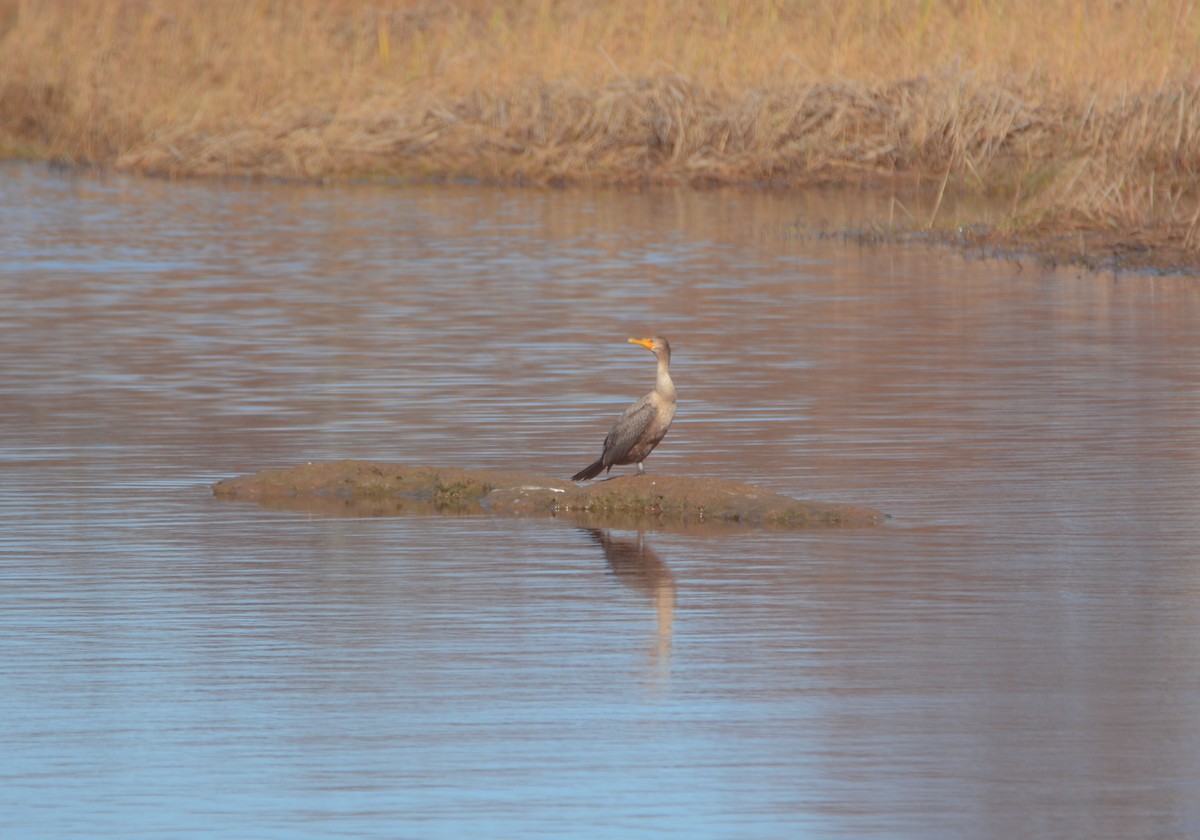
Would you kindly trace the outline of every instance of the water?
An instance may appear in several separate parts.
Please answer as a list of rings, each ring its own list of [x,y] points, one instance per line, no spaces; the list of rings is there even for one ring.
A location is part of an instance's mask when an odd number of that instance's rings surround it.
[[[737,192],[639,194],[182,183],[81,177],[6,164],[0,183],[0,813],[12,837],[486,837],[1173,838],[1200,836],[1200,551],[1198,296],[1195,280],[1046,273],[1028,262],[975,261],[925,248],[867,248],[797,236],[797,223],[852,224],[877,212],[871,196]],[[895,517],[881,529],[807,532],[584,529],[563,521],[444,517],[337,519],[214,501],[207,485],[218,478],[316,459],[360,458],[571,474],[594,458],[612,417],[653,384],[653,357],[624,338],[657,333],[671,338],[680,414],[648,471],[745,479],[798,497],[871,504]]]

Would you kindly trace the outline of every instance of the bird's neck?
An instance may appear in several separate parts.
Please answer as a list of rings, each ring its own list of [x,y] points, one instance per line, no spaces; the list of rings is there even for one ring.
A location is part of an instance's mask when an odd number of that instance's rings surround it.
[[[675,398],[675,387],[669,373],[669,362],[665,359],[659,357],[657,367],[656,388],[656,392],[665,397]]]

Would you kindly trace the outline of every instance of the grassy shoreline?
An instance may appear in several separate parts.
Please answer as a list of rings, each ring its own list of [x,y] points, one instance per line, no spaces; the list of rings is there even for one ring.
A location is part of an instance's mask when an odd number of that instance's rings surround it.
[[[918,180],[938,192],[971,189],[1006,201],[1011,212],[995,235],[1015,240],[1074,231],[1170,250],[1200,265],[1200,11],[1193,2],[1139,0],[1100,5],[1082,0],[853,0],[680,2],[671,0],[603,4],[525,0],[501,5],[476,1],[367,4],[356,0],[219,0],[197,4],[185,0],[0,0],[0,153],[172,177],[223,175],[313,180],[366,178],[455,179],[538,184],[772,184],[786,186],[896,178]]]

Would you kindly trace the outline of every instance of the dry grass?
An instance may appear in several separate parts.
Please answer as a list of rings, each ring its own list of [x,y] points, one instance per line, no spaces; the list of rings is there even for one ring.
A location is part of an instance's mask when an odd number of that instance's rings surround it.
[[[1200,248],[1200,75],[1200,12],[1193,1],[991,0],[655,0],[593,4],[575,0],[356,2],[352,0],[0,0],[0,150],[168,175],[245,174],[297,178],[356,177],[464,177],[503,181],[636,183],[815,182],[912,173],[936,185],[994,191],[1009,197],[1016,226],[1056,225],[1162,231],[1187,248]]]

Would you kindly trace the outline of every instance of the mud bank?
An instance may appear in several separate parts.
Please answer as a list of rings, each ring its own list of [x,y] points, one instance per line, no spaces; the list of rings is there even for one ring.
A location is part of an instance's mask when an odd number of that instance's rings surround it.
[[[868,507],[801,501],[743,483],[719,479],[653,475],[619,477],[584,485],[532,473],[448,468],[356,461],[311,463],[224,480],[213,485],[213,494],[222,499],[256,503],[268,507],[337,515],[379,516],[424,513],[490,514],[500,516],[558,516],[614,524],[679,524],[722,523],[758,527],[792,528],[815,527],[858,527],[880,524],[885,516]]]

